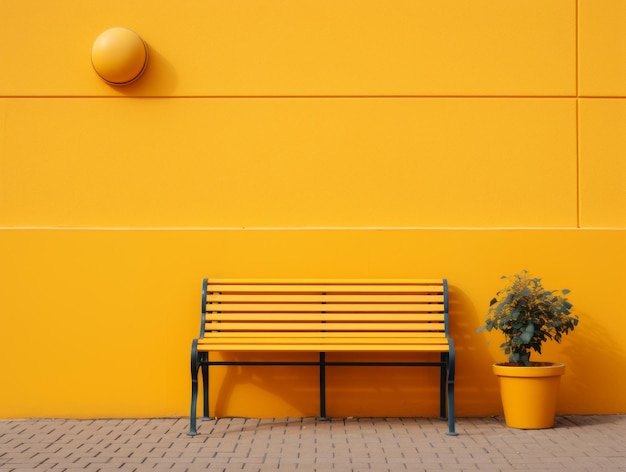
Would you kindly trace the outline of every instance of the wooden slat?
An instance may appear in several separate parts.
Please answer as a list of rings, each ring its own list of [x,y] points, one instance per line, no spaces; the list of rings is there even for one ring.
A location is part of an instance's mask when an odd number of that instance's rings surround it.
[[[393,351],[418,352],[449,352],[449,345],[445,343],[433,343],[428,340],[404,339],[382,339],[378,338],[337,338],[332,340],[316,338],[301,339],[297,338],[293,339],[267,339],[263,338],[225,339],[208,343],[200,342],[197,349],[202,352],[215,351],[262,351],[269,352],[292,351],[306,352],[315,351],[335,352],[342,351],[346,352],[373,351],[389,352]]]
[[[207,304],[212,303],[227,303],[260,302],[265,301],[265,296],[271,303],[356,303],[444,303],[444,298],[443,294],[426,295],[402,294],[381,294],[375,295],[361,294],[357,295],[341,294],[331,294],[327,295],[317,294],[271,294],[265,295],[228,293],[230,294],[210,293],[206,298]]]
[[[333,344],[348,342],[366,344],[448,344],[448,338],[444,336],[427,336],[428,333],[395,333],[391,336],[382,337],[370,332],[346,332],[320,333],[316,335],[298,336],[306,333],[267,332],[249,333],[225,332],[210,332],[206,337],[199,340],[200,344],[243,342],[274,344],[282,344],[292,342],[305,343],[309,342]]]
[[[276,346],[248,344],[236,345],[228,345],[217,344],[208,346],[204,350],[200,345],[198,349],[200,353],[210,351],[215,352],[222,351],[245,352],[349,352],[448,352],[449,348],[443,346],[439,348],[427,345],[395,345],[391,346],[383,345],[371,346],[347,344],[349,345],[337,345],[329,346],[325,344],[288,344]]]
[[[248,303],[244,304],[227,304],[207,305],[207,311],[232,312],[256,312],[260,313],[267,312],[271,313],[288,312],[324,312],[328,313],[347,312],[358,312],[362,313],[369,312],[410,312],[414,313],[421,312],[442,312],[444,309],[443,305],[437,304],[327,304],[294,304],[254,303]]]
[[[239,343],[276,344],[276,345],[296,342],[304,344],[311,343],[319,343],[331,345],[348,343],[353,344],[366,344],[371,345],[382,344],[386,345],[403,344],[422,344],[435,345],[439,344],[443,345],[448,343],[446,338],[416,337],[418,336],[400,336],[387,338],[383,338],[362,332],[360,336],[343,336],[339,335],[330,337],[318,336],[310,336],[305,338],[286,336],[264,336],[260,334],[257,336],[238,336],[234,334],[227,336],[216,337],[212,342],[217,342],[222,344]],[[198,344],[207,344],[207,340],[203,340]]]
[[[419,285],[424,285],[443,284],[443,279],[432,278],[422,279],[326,279],[306,278],[296,279],[264,278],[260,279],[252,278],[213,278],[208,280],[209,285],[284,285],[378,285],[382,286],[391,285],[404,285],[408,284]]]
[[[284,322],[280,323],[240,322],[217,322],[213,323],[207,323],[206,329],[228,331],[238,330],[243,331],[261,331],[265,330],[280,331],[372,331],[443,331],[445,327],[443,323],[373,323],[369,322],[357,323],[320,323],[306,322],[298,323]]]
[[[314,337],[324,340],[339,338],[364,338],[368,337],[377,339],[381,338],[370,333],[359,332],[324,332],[316,333],[315,336],[308,332],[239,332],[235,333],[231,332],[212,332],[205,333],[205,337],[199,340],[201,343],[208,339],[241,338],[268,338],[272,339],[291,338],[310,338]],[[385,334],[385,339],[393,338],[416,339],[420,340],[433,339],[437,342],[447,343],[447,339],[444,332],[423,332],[415,333],[389,332]]]
[[[275,293],[312,293],[316,294],[329,293],[341,293],[348,294],[352,293],[371,294],[382,293],[380,294],[412,293],[416,294],[425,293],[442,293],[443,285],[426,285],[422,286],[408,285],[370,286],[364,285],[283,285],[279,287],[270,285],[209,285],[207,288],[207,293],[262,293],[266,292]]]
[[[424,322],[429,321],[440,322],[444,321],[444,313],[422,313],[418,314],[412,313],[334,313],[331,315],[324,313],[267,313],[263,314],[255,313],[232,313],[210,312],[206,314],[207,321],[272,321],[276,322],[295,321],[329,321],[333,322],[344,321],[352,321],[356,322],[363,321],[398,322]]]

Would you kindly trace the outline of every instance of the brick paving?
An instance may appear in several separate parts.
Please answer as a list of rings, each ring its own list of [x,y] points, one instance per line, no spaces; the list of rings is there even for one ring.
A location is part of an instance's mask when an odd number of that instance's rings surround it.
[[[353,418],[318,421],[313,418],[263,419],[227,418],[199,423],[200,436],[186,436],[188,418],[71,420],[53,419],[13,420],[0,421],[0,470],[8,472],[48,470],[53,471],[298,471],[519,471],[626,471],[626,415],[608,416],[559,416],[554,429],[529,431],[508,429],[501,418],[459,418],[457,424],[458,437],[445,436],[446,423],[435,419],[413,418]]]

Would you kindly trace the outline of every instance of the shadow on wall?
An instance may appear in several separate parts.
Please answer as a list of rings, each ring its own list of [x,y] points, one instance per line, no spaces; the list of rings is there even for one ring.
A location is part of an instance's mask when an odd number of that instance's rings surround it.
[[[626,392],[626,378],[623,374],[626,370],[626,352],[620,339],[613,339],[621,333],[612,333],[609,327],[605,327],[594,321],[598,317],[588,316],[579,312],[580,324],[573,333],[569,334],[558,360],[567,363],[567,370],[561,381],[562,383],[559,395],[557,413],[567,414],[573,411],[582,414],[611,414],[616,412],[612,404],[616,397],[623,397]],[[606,385],[607,379],[611,379],[612,383],[611,391],[601,390],[601,386]],[[607,411],[599,411],[598,405],[605,405]],[[581,403],[580,398],[587,398],[594,401]],[[585,405],[594,405],[589,408]]]
[[[327,413],[329,417],[368,416],[438,416],[439,406],[439,370],[433,367],[346,367],[328,366],[327,371]],[[226,367],[211,367],[212,394],[215,400],[211,414],[218,417],[231,416],[271,417],[294,416],[319,416],[319,371],[317,367],[271,366],[254,367],[248,366]],[[427,353],[414,355],[401,353],[368,354],[364,353],[329,353],[328,361],[387,361],[417,359],[425,361],[438,356]],[[317,354],[287,353],[280,354],[236,353],[221,353],[224,360],[284,360],[287,355],[290,361],[314,361],[318,358]],[[231,406],[235,406],[237,410],[232,410]]]
[[[317,410],[311,408],[318,397],[318,369],[314,367],[272,366],[214,366],[209,368],[211,383],[210,396],[215,395],[215,405],[211,415],[219,417],[230,416],[248,416],[253,417],[276,416],[311,416],[317,414]],[[281,361],[287,356],[289,361],[316,361],[316,354],[296,353],[279,354],[239,353],[219,353],[218,356],[227,361]],[[278,407],[274,398],[278,398],[289,403],[289,407],[294,413],[272,414],[272,408]],[[244,406],[236,411],[231,410],[232,405]],[[253,396],[248,390],[253,387]]]
[[[130,84],[123,86],[111,86],[121,93],[127,96],[165,96],[172,95],[176,89],[178,84],[178,75],[174,66],[168,59],[147,43],[148,49],[148,65],[142,77]]]
[[[491,416],[501,414],[501,405],[498,382],[492,371],[492,365],[495,361],[489,350],[488,338],[476,331],[483,321],[482,313],[477,312],[469,296],[457,286],[450,285],[449,290],[449,320],[451,335],[455,342],[456,356],[456,403],[458,415],[462,416],[466,414]]]

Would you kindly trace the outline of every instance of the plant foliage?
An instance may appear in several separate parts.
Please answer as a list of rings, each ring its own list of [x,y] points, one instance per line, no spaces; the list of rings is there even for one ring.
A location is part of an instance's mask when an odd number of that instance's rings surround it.
[[[569,293],[568,289],[549,291],[544,289],[540,278],[530,277],[526,270],[512,276],[502,276],[509,282],[506,287],[496,293],[496,297],[491,300],[485,325],[478,330],[501,330],[505,336],[505,342],[500,346],[509,357],[509,362],[522,366],[531,366],[530,355],[532,350],[540,354],[542,345],[546,340],[553,340],[560,343],[563,335],[573,330],[578,324],[578,316],[572,313],[572,305],[565,296]]]

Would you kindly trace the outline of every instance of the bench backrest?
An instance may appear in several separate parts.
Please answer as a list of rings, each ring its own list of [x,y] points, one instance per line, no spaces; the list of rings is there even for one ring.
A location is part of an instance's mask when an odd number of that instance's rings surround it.
[[[383,333],[387,337],[413,335],[437,338],[448,337],[448,292],[446,279],[400,279],[384,280],[356,279],[347,280],[291,279],[205,279],[203,285],[201,337],[210,332],[231,332],[239,334],[265,332],[309,335],[313,332],[322,333],[326,336],[336,333],[342,337],[370,332]]]

